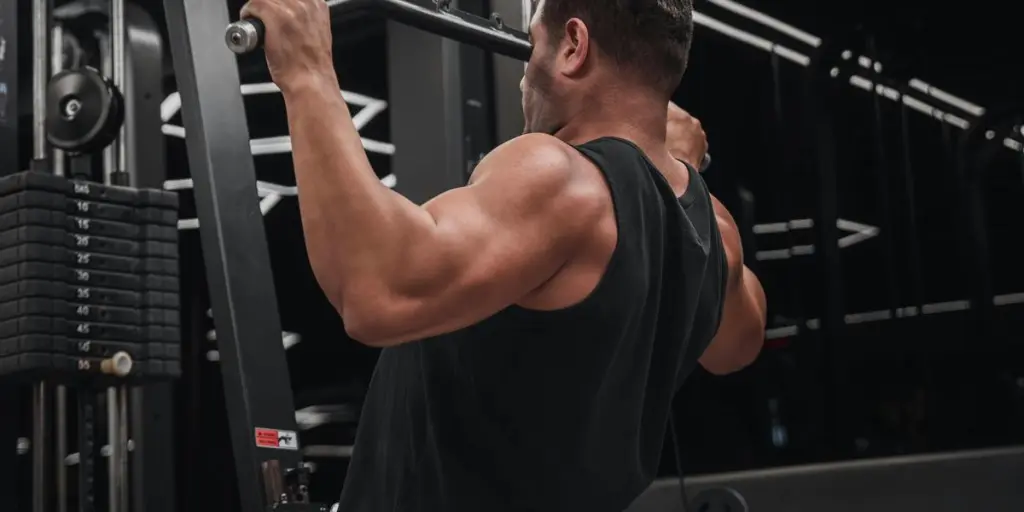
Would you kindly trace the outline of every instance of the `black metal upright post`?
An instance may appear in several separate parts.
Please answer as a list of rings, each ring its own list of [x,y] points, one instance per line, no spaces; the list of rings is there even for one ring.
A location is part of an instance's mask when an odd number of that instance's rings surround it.
[[[884,283],[879,289],[885,291],[886,301],[884,310],[891,312],[901,307],[905,299],[900,292],[903,288],[897,281],[897,253],[895,249],[894,228],[896,221],[894,217],[890,191],[892,175],[892,167],[889,161],[889,153],[886,143],[888,125],[883,108],[883,99],[878,93],[871,94],[873,118],[873,142],[875,157],[874,171],[876,184],[875,190],[881,239],[884,247],[885,261],[879,266]],[[878,50],[873,36],[868,36],[866,41],[867,57],[876,62],[878,57]],[[880,68],[873,68],[868,72],[873,90],[878,84],[881,77]]]
[[[481,49],[468,45],[460,45],[460,56],[463,121],[463,147],[466,173],[464,177],[467,181],[478,162],[495,147],[495,113],[492,65],[493,59],[491,54]],[[464,11],[485,18],[490,15],[490,0],[461,0],[460,7]]]
[[[513,138],[521,134],[523,126],[522,109],[522,93],[519,89],[519,82],[522,78],[523,70],[523,62],[517,59],[495,54],[492,58],[494,70],[495,132],[496,141],[500,143]],[[528,24],[524,18],[530,13],[523,13],[523,0],[490,0],[493,9],[503,15],[510,26],[519,28],[524,32],[529,30]]]
[[[495,54],[491,57],[493,63],[495,134],[496,142],[500,144],[521,134],[524,127],[524,121],[522,109],[522,94],[520,90],[520,83],[524,73],[524,65],[522,61]],[[509,26],[517,27],[526,33],[529,29],[526,17],[531,13],[524,13],[525,3],[521,0],[490,0],[491,8],[502,15]]]
[[[478,161],[495,146],[494,93],[491,84],[491,57],[483,50],[393,21],[388,23],[388,71],[391,126],[391,139],[396,148],[391,169],[397,178],[397,190],[415,202],[422,203],[449,189],[464,185]],[[459,0],[450,7],[486,19],[491,3],[485,0]]]
[[[0,5],[0,176],[15,173],[20,170],[19,150],[18,73],[19,62],[18,55],[19,29],[18,9],[20,1],[2,1]]]
[[[296,429],[293,399],[288,373],[267,242],[257,197],[255,172],[235,56],[225,47],[223,33],[230,20],[226,3],[218,0],[164,0],[174,68],[183,106],[182,112],[205,263],[217,336],[241,506],[247,512],[263,510],[266,505],[261,476],[262,463],[278,459],[282,468],[297,468],[302,459],[293,438],[281,435],[275,448],[261,447],[271,443],[274,431],[293,433]]]
[[[961,193],[960,200],[955,202],[961,209],[958,239],[966,242],[959,244],[961,257],[965,266],[975,330],[976,341],[988,345],[998,333],[992,331],[995,318],[991,253],[984,195],[984,187],[987,168],[998,151],[1002,150],[1002,141],[1011,128],[1007,124],[996,121],[998,116],[991,111],[974,123],[970,130],[953,138],[957,141],[948,149],[954,154],[956,187]],[[984,134],[990,131],[996,135],[991,141]]]
[[[415,202],[421,204],[448,190],[465,184],[466,156],[464,130],[461,53],[459,43],[390,20],[387,26],[389,101],[391,140],[397,149],[392,161],[392,171],[397,179],[396,190]]]
[[[815,220],[815,273],[818,277],[820,304],[818,333],[819,337],[816,343],[803,343],[801,349],[807,363],[813,365],[807,375],[809,382],[819,393],[815,398],[821,408],[826,453],[834,452],[840,439],[837,400],[837,396],[841,395],[842,379],[838,374],[840,366],[834,363],[836,356],[841,353],[845,327],[844,317],[842,269],[838,244],[839,234],[837,223],[839,218],[838,175],[834,130],[831,107],[828,72],[821,64],[823,54],[819,54],[807,69],[804,96],[806,103],[804,133],[808,134],[804,142],[818,186],[818,214]]]

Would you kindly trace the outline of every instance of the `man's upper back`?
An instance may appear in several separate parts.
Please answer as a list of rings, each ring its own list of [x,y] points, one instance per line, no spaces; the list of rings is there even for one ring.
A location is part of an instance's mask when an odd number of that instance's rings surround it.
[[[576,148],[599,168],[606,179],[614,205],[617,234],[615,247],[603,274],[593,291],[576,305],[553,311],[538,311],[515,305],[471,327],[421,342],[383,350],[364,408],[356,447],[342,501],[342,512],[423,511],[582,510],[620,512],[650,483],[657,471],[672,397],[718,328],[726,268],[709,194],[700,177],[693,171],[687,192],[678,200],[659,172],[632,143],[604,137]]]

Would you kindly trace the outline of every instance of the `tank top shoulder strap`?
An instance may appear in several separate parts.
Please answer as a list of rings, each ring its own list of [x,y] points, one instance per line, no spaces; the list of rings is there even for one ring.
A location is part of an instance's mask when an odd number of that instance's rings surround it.
[[[643,167],[663,192],[672,189],[666,179],[643,151],[632,141],[615,137],[604,137],[576,146],[578,150],[593,161],[600,168],[610,182],[616,182],[638,180],[643,178],[642,174],[632,172],[620,173],[618,169],[633,166]],[[710,203],[709,190],[700,174],[694,167],[680,160],[688,169],[690,177],[689,184],[683,195],[677,198],[680,205],[684,208],[690,207],[698,199],[703,198],[705,202]]]
[[[596,165],[608,181],[613,194],[613,201],[619,199],[616,195],[621,187],[634,188],[643,176],[639,171],[646,165],[646,158],[636,146],[626,140],[609,137],[596,139],[574,147]]]

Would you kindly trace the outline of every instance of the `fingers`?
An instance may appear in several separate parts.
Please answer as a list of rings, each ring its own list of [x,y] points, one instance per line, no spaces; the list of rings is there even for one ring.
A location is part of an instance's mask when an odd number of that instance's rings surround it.
[[[318,20],[329,19],[329,7],[326,1],[322,0],[249,0],[242,8],[240,12],[240,19],[255,18],[272,23],[276,20],[303,23],[312,23]]]
[[[240,12],[240,19],[246,19],[255,18],[262,19],[261,14],[264,10],[263,4],[266,2],[263,0],[250,0],[242,8]]]
[[[669,122],[683,122],[694,126],[699,129],[701,125],[699,120],[687,111],[678,106],[673,102],[669,102],[668,107]]]

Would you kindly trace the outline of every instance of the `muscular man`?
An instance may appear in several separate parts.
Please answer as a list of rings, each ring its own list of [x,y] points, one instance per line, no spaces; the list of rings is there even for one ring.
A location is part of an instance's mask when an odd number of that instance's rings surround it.
[[[522,84],[527,133],[499,147],[480,162],[468,186],[449,191],[420,207],[381,185],[372,170],[339,89],[333,66],[329,17],[323,0],[252,0],[242,15],[260,17],[266,25],[266,52],[270,70],[286,99],[303,227],[312,268],[353,339],[383,349],[366,400],[340,506],[342,512],[622,511],[649,485],[657,472],[672,396],[699,362],[712,373],[730,373],[752,362],[762,342],[766,301],[757,279],[743,267],[736,226],[692,167],[704,155],[703,133],[690,116],[667,105],[685,69],[693,29],[691,0],[541,0],[529,30],[535,47]]]

